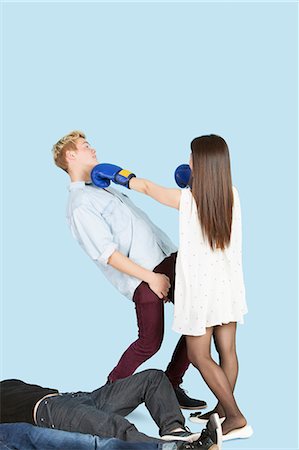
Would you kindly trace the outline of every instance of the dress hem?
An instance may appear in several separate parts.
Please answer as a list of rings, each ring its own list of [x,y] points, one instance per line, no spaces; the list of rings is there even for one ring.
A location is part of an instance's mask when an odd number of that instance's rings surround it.
[[[224,325],[232,322],[236,322],[242,325],[244,324],[244,320],[243,319],[244,315],[246,315],[248,311],[246,311],[243,315],[241,319],[233,320],[231,320],[223,322],[212,323],[211,325],[207,326],[205,326],[205,332],[194,334],[195,333],[189,334],[191,333],[185,333],[181,330],[177,329],[176,328],[174,325],[172,328],[172,330],[182,335],[189,336],[202,336],[206,334],[206,328],[210,328],[211,327]]]

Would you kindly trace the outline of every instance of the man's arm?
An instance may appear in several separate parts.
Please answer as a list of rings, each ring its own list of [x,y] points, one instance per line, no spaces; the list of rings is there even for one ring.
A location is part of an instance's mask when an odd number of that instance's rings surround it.
[[[163,204],[174,208],[179,209],[181,190],[176,188],[166,188],[158,185],[148,180],[135,177],[129,180],[129,185],[130,189],[143,193],[151,197],[157,201]]]
[[[92,259],[100,262],[105,265],[108,264],[120,271],[148,283],[151,290],[160,298],[166,297],[170,286],[169,280],[167,276],[162,274],[158,274],[144,268],[135,263],[117,250],[117,245],[114,241],[111,231],[106,223],[86,205],[77,208],[73,213],[72,231],[77,240],[82,243],[83,248]]]
[[[168,277],[164,274],[156,273],[142,267],[134,262],[129,258],[118,251],[114,251],[108,260],[108,264],[114,268],[122,272],[139,279],[147,283],[152,291],[161,299],[164,297],[167,297],[170,286],[170,281]]]

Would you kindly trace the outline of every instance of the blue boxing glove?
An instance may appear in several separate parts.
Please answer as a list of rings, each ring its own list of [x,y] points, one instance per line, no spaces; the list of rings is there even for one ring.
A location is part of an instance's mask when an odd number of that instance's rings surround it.
[[[179,166],[178,166],[174,173],[176,183],[179,187],[184,188],[188,186],[191,187],[191,169],[189,165],[187,164],[183,164]]]
[[[100,168],[102,165],[103,164],[98,164],[92,169],[91,173],[91,177],[92,183],[96,186],[100,188],[105,188],[109,186],[111,182],[103,173]]]
[[[94,185],[101,188],[109,187],[111,180],[115,183],[129,188],[129,180],[136,175],[131,172],[120,167],[112,164],[102,163],[97,165],[92,169],[91,174],[91,179]]]

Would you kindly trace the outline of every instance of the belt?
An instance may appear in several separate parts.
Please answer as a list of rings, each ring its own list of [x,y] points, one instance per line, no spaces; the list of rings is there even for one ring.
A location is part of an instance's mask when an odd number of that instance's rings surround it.
[[[36,402],[36,403],[33,410],[33,419],[35,424],[37,425],[37,416],[36,418],[38,408],[41,403],[41,402],[50,397],[62,395],[59,393],[51,393],[46,395]]]

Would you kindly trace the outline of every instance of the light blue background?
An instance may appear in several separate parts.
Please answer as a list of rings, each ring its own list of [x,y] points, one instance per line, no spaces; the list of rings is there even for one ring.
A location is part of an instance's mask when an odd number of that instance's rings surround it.
[[[68,181],[67,176],[53,165],[50,149],[56,140],[73,129],[83,129],[96,149],[100,160],[115,163],[162,184],[173,186],[173,170],[179,164],[188,161],[190,140],[195,136],[212,132],[222,135],[230,146],[234,182],[240,193],[243,211],[244,266],[249,312],[245,326],[239,326],[238,341],[240,373],[235,396],[256,433],[250,440],[225,443],[224,449],[278,449],[297,448],[297,297],[296,293],[297,203],[296,191],[297,145],[297,5],[292,3],[7,3],[3,5],[4,21],[4,118],[3,122],[4,282],[2,309],[2,379],[11,377],[63,390],[94,389],[105,382],[107,375],[123,351],[136,338],[136,324],[133,305],[114,290],[71,237],[65,221],[65,207]],[[177,243],[178,213],[130,191],[129,196]],[[167,305],[165,340],[161,351],[140,369],[166,366],[178,336],[171,331],[172,305]],[[191,367],[183,383],[191,394],[207,400],[213,405],[214,399],[196,371]],[[142,407],[130,416],[141,430],[157,436],[157,428]]]

